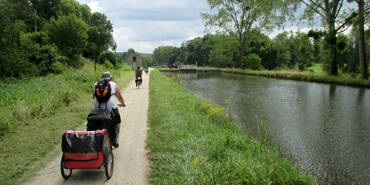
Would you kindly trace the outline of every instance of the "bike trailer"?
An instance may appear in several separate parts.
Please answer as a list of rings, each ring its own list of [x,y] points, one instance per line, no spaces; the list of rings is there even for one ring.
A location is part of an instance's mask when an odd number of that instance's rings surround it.
[[[62,168],[67,169],[77,169],[96,168],[100,168],[104,164],[105,160],[111,152],[111,147],[108,130],[104,130],[88,131],[77,131],[69,130],[64,133],[62,139],[62,150],[63,154],[62,159]]]

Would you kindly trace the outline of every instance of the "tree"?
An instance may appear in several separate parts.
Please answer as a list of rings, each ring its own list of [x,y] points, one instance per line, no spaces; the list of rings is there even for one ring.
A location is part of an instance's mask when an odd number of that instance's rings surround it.
[[[240,44],[239,66],[243,67],[244,63],[245,49],[245,44],[247,37],[247,33],[254,29],[259,31],[272,29],[271,28],[276,25],[281,25],[285,17],[284,14],[289,12],[290,8],[288,8],[291,2],[282,0],[258,0],[260,1],[252,0],[207,0],[211,10],[215,11],[215,14],[201,13],[204,22],[208,32],[214,27],[219,28],[221,32],[227,33],[235,38]]]
[[[366,58],[365,36],[364,26],[365,22],[365,16],[366,18],[369,14],[370,6],[369,7],[370,1],[368,0],[348,0],[349,2],[354,1],[357,3],[358,7],[358,15],[357,24],[358,28],[359,48],[359,54],[360,66],[361,78],[364,79],[368,79],[368,70]]]
[[[305,5],[306,7],[304,16],[310,21],[315,21],[315,15],[320,16],[321,20],[327,31],[325,39],[329,47],[331,60],[330,66],[330,70],[329,75],[338,75],[337,42],[337,33],[343,31],[348,28],[351,23],[352,19],[357,15],[354,14],[347,15],[343,7],[344,0],[298,0],[300,3]]]
[[[295,48],[297,52],[297,66],[300,71],[302,71],[306,69],[308,67],[312,65],[312,61],[313,55],[312,56],[313,50],[312,45],[307,34],[301,33],[298,32],[294,38],[294,42]]]
[[[104,14],[97,12],[92,14],[89,22],[87,23],[89,24],[88,31],[88,44],[85,50],[84,51],[84,56],[96,61],[100,53],[105,50],[109,49],[109,47],[111,47],[115,46],[115,42],[114,42],[112,33],[113,31],[113,26],[111,23]]]
[[[179,56],[179,49],[175,47],[171,46],[160,46],[162,47],[157,47],[153,52],[153,61],[154,65],[166,65],[173,66],[176,61],[178,56]]]
[[[72,14],[76,15],[77,17],[81,17],[80,6],[80,4],[75,0],[60,0],[60,3],[58,4],[57,11],[57,16],[64,16]]]
[[[19,77],[33,70],[30,64],[25,58],[22,50],[21,49],[21,38],[22,32],[25,32],[27,28],[26,24],[22,21],[17,19],[18,15],[17,12],[18,8],[17,8],[16,4],[5,2],[0,1],[0,77]]]
[[[246,48],[247,54],[252,54],[252,53],[256,54],[260,57],[263,67],[269,70],[271,70],[279,66],[278,65],[276,58],[277,54],[277,50],[275,49],[273,44],[269,37],[258,31],[254,30],[254,31],[249,32],[247,36],[248,38],[246,42]]]
[[[145,56],[144,59],[144,66],[153,66],[153,60],[151,56]]]
[[[84,20],[85,23],[89,24],[91,19],[92,14],[91,11],[90,7],[87,5],[80,5],[80,12],[82,20]]]
[[[237,66],[235,62],[239,57],[239,52],[238,41],[232,37],[228,36],[220,35],[215,37],[215,42],[210,52],[209,57],[209,62],[211,66],[222,67],[235,67]],[[245,61],[244,58],[243,61]]]
[[[289,66],[290,65],[291,57],[290,42],[290,37],[288,34],[288,32],[284,32],[279,34],[273,39],[273,43],[275,50],[276,48],[276,65],[284,68]]]
[[[47,29],[48,35],[52,43],[56,45],[63,55],[69,58],[68,65],[76,67],[80,65],[79,60],[80,55],[81,56],[82,52],[86,46],[88,37],[87,33],[88,29],[88,25],[84,21],[73,14],[66,16],[61,16],[56,20],[52,19],[49,25],[47,25]]]
[[[217,36],[208,34],[203,37],[203,38],[199,37],[186,41],[181,44],[179,57],[178,58],[178,62],[182,63],[183,64],[196,64],[196,62],[198,66],[204,66],[209,65],[209,55],[212,48],[216,39]]]
[[[51,17],[56,17],[57,15],[57,11],[60,0],[29,0],[33,9],[32,16],[34,19],[34,30],[35,32],[39,31],[46,22],[50,20]]]
[[[319,31],[315,30],[310,30],[307,35],[309,35],[307,36],[313,39],[314,49],[313,54],[314,58],[314,62],[319,62],[320,60],[320,43],[322,39],[322,38],[325,34],[325,32],[318,30]]]

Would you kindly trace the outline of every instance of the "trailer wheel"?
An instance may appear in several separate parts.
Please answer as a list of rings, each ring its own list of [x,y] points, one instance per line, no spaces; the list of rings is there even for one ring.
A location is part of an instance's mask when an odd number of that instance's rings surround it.
[[[64,160],[62,155],[60,168],[62,177],[66,180],[70,177],[71,177],[72,173],[72,169],[67,169],[64,164]]]

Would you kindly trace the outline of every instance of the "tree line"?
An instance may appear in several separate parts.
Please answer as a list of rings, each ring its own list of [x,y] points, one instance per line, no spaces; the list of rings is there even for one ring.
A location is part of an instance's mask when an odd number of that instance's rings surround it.
[[[246,55],[243,59],[244,63],[239,63],[240,54],[239,43],[235,38],[225,35],[210,34],[183,42],[180,47],[168,46],[162,46],[155,49],[153,53],[153,61],[151,65],[167,66],[175,66],[178,64],[196,64],[199,66],[206,66],[236,68],[247,68],[256,70],[263,69],[273,70],[274,69],[293,69],[306,70],[314,64],[323,64],[324,70],[329,71],[330,65],[330,57],[322,31],[312,30],[307,33],[299,32],[283,32],[271,39],[266,35],[260,32],[254,31],[247,34],[248,38],[245,44]],[[348,35],[342,34],[338,35],[338,68],[340,72],[347,73],[360,73],[360,64],[358,52],[358,40],[354,32]],[[370,28],[366,32],[367,43],[370,43]],[[367,45],[367,51],[370,52],[370,47]],[[369,60],[369,55],[366,60]]]
[[[111,66],[116,65],[117,59],[113,52],[107,51],[110,47],[113,51],[117,47],[112,35],[113,29],[112,24],[103,13],[96,12],[92,12],[88,5],[79,4],[76,0],[1,0],[0,6],[0,78],[7,77],[13,77],[36,76],[62,72],[66,66],[73,67],[80,67],[86,59],[90,59],[102,63],[109,61]]]
[[[171,46],[158,47],[153,52],[153,63],[158,65],[165,64],[173,65],[177,63],[205,65],[221,67],[232,67],[258,69],[264,68],[269,70],[279,68],[296,68],[304,70],[314,63],[322,63],[329,75],[337,75],[339,71],[343,72],[360,73],[363,79],[368,79],[368,62],[369,55],[365,56],[369,48],[369,29],[365,30],[364,26],[369,25],[370,5],[369,0],[292,0],[288,1],[282,0],[207,0],[213,13],[201,13],[207,33],[216,33],[186,41],[178,48]],[[298,21],[313,23],[321,22],[323,30],[312,30],[307,33],[297,32],[298,33],[286,32],[282,33],[271,39],[263,33],[282,27],[288,21],[297,21],[296,15],[298,9],[303,9],[304,13]],[[349,27],[353,28],[350,35],[343,34]]]

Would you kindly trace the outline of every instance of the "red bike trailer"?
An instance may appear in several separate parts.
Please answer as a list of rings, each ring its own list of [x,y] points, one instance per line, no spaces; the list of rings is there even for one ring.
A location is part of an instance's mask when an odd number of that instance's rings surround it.
[[[72,174],[72,169],[99,169],[104,166],[107,179],[110,179],[113,173],[114,162],[114,158],[112,150],[112,147],[108,131],[104,129],[103,130],[89,131],[77,131],[69,130],[64,133],[62,139],[62,148],[63,154],[61,159],[61,163],[60,167],[63,178],[67,180]]]

